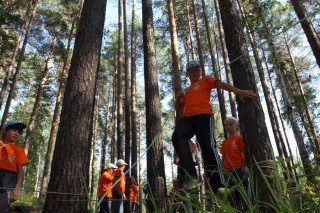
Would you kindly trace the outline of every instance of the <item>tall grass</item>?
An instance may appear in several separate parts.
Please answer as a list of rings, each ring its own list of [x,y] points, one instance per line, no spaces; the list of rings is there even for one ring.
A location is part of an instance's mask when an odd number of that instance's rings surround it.
[[[175,195],[167,202],[169,203],[167,212],[171,213],[180,212],[223,212],[232,213],[245,212],[237,206],[236,206],[233,198],[232,197],[232,193],[235,189],[239,191],[243,201],[247,206],[248,210],[246,212],[260,213],[261,212],[260,208],[266,205],[271,212],[292,213],[319,213],[320,209],[319,205],[320,199],[320,182],[319,184],[320,166],[313,162],[312,165],[316,182],[312,184],[307,182],[305,175],[301,172],[303,171],[301,163],[297,163],[293,166],[299,173],[298,182],[295,178],[285,179],[283,175],[284,171],[281,165],[284,161],[288,161],[291,159],[284,159],[278,158],[274,160],[274,172],[269,176],[263,175],[261,168],[257,165],[258,169],[263,177],[264,183],[274,199],[274,203],[267,203],[262,201],[260,197],[260,187],[253,176],[252,169],[248,168],[247,173],[250,183],[251,193],[248,195],[244,186],[238,178],[239,184],[228,187],[228,180],[226,189],[223,194],[214,194],[208,189],[204,191],[204,199],[200,200],[200,186],[197,191],[188,192],[183,189],[173,193]],[[273,179],[275,184],[275,188],[272,187],[268,180]],[[146,212],[157,212],[155,205],[152,210],[146,210]],[[225,176],[230,178],[230,173],[226,171]],[[180,202],[173,202],[177,197]],[[156,202],[152,201],[154,206]],[[156,198],[151,197],[151,200]]]

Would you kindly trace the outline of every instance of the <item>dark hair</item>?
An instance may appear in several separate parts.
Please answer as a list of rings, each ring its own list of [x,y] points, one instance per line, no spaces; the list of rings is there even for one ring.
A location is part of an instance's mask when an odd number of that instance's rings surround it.
[[[21,135],[23,131],[23,128],[22,128],[18,125],[12,125],[8,126],[5,130],[14,129],[18,130],[18,131]]]
[[[5,133],[7,130],[14,129],[18,130],[19,134],[22,134],[23,130],[20,126],[15,125],[11,125],[7,127],[6,127],[2,133],[1,138],[2,139],[6,138],[5,137]]]

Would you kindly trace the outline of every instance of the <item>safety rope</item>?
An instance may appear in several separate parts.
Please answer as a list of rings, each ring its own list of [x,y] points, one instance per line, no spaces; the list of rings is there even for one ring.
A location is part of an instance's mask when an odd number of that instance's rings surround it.
[[[231,61],[220,68],[219,71],[243,57],[249,54],[252,50],[262,46],[263,45],[269,41],[283,33],[284,33],[296,25],[309,18],[314,16],[320,12],[320,8],[306,17],[287,27],[278,33],[277,33],[267,40],[253,47],[249,50]],[[159,131],[156,135],[154,139],[141,156],[141,157],[145,155],[158,138],[168,120],[168,117],[164,122]],[[271,168],[271,161],[273,165],[273,161],[271,160],[264,160],[266,161],[262,161],[258,162],[258,165],[263,168],[269,168],[274,169],[274,167],[272,166]],[[52,192],[46,191],[45,194],[58,194],[62,195],[79,196],[87,196],[84,194],[76,194],[70,193],[56,192]],[[98,207],[108,192],[113,189],[113,188],[120,180],[119,178],[112,186],[103,196],[98,203],[97,206]],[[132,166],[123,174],[125,175],[129,173],[133,167],[137,165],[138,161],[138,160],[132,164]],[[39,191],[33,190],[19,189],[20,191],[35,192],[41,192]],[[80,201],[78,200],[57,200],[57,202],[60,201]],[[10,188],[0,187],[0,189],[12,190],[12,188]],[[154,200],[161,200],[166,199],[168,198],[154,198]],[[213,76],[213,74],[209,75],[206,76]],[[168,114],[170,115],[173,113],[171,112]],[[145,199],[138,199],[141,200],[147,200]],[[87,200],[80,200],[83,201],[89,201]],[[125,199],[120,199],[123,200]],[[131,199],[126,199],[129,200]]]

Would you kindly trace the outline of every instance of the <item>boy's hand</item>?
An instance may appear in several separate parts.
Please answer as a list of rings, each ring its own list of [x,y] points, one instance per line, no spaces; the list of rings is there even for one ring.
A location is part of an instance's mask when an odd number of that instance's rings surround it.
[[[19,189],[14,189],[13,191],[12,189],[10,201],[13,202],[17,200],[18,200],[19,194]]]
[[[245,103],[244,99],[246,98],[250,98],[253,99],[257,97],[257,95],[251,90],[240,90],[237,94],[240,100],[244,103]]]

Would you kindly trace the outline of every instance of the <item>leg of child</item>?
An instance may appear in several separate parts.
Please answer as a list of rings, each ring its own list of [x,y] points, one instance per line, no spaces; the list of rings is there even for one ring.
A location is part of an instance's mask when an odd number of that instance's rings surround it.
[[[214,130],[213,125],[213,116],[206,114],[196,116],[195,126],[196,128],[196,135],[200,144],[204,163],[206,172],[211,184],[212,189],[214,193],[220,188],[224,187],[224,178],[222,174],[219,169],[222,166],[220,157],[217,150],[214,137],[213,130]]]
[[[174,132],[172,136],[172,141],[176,152],[179,157],[179,166],[181,167],[180,172],[184,173],[184,170],[190,174],[191,175],[196,175],[197,173],[189,146],[188,141],[194,135],[194,131],[192,128],[189,118],[182,118],[177,124],[175,128]]]

